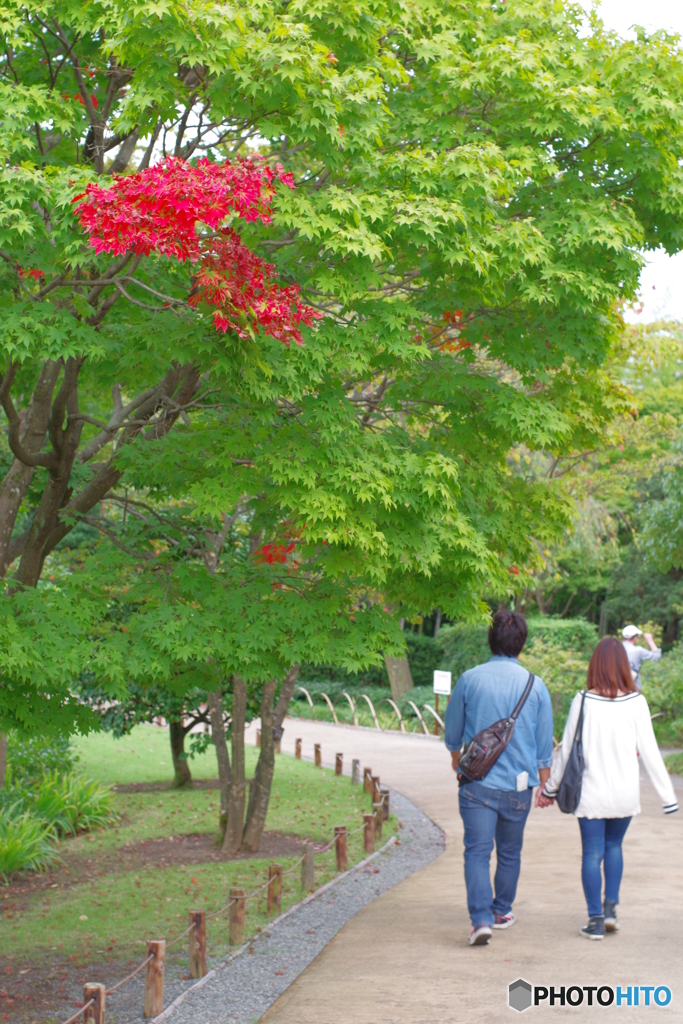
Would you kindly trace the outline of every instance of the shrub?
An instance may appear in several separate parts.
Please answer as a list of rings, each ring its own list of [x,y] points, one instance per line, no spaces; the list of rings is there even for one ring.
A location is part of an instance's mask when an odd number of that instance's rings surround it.
[[[448,625],[442,626],[436,640],[441,656],[440,668],[451,671],[454,684],[462,673],[468,669],[488,660],[491,656],[487,641],[488,627],[482,624],[472,625],[464,623],[455,623]]]
[[[60,835],[74,834],[79,831],[86,831],[106,827],[114,823],[117,817],[112,807],[112,791],[75,774],[60,778],[56,772],[43,779],[29,805],[33,814],[55,828]]]
[[[582,619],[561,619],[549,616],[528,618],[529,633],[525,649],[519,660],[529,669],[544,680],[549,690],[553,706],[555,736],[559,739],[562,734],[570,703],[575,693],[585,686],[589,658],[598,640],[597,626]],[[452,671],[454,684],[459,676],[469,668],[488,660],[491,655],[487,640],[488,630],[485,625],[470,626],[462,622],[442,627],[437,640],[442,652],[441,668]]]
[[[406,639],[408,650],[408,658],[415,687],[426,686],[433,688],[433,671],[440,667],[442,656],[440,647],[434,638],[408,632]]]
[[[72,770],[78,758],[67,738],[36,736],[22,739],[15,731],[10,731],[7,736],[8,748],[7,758],[8,762],[6,786],[18,785],[29,788],[35,785],[45,775],[55,771],[66,773]]]
[[[347,674],[344,669],[331,665],[303,665],[298,678],[305,685],[312,682],[337,682],[353,686],[381,686],[389,688],[389,680],[385,664],[383,663],[357,673]],[[415,686],[432,686],[434,669],[438,668],[442,659],[442,652],[433,637],[407,632],[405,638],[408,650],[408,658]]]
[[[0,814],[0,874],[6,881],[16,872],[29,870],[39,872],[46,870],[55,860],[59,859],[56,851],[54,830],[49,824],[34,817],[28,812],[16,813],[10,808]]]
[[[683,742],[683,644],[678,643],[658,662],[650,663],[646,662],[641,670],[642,688],[649,705],[651,714],[659,716],[652,721],[659,740],[663,743],[679,745]]]
[[[560,740],[563,733],[570,704],[575,694],[585,687],[586,683],[589,655],[579,649],[569,648],[538,636],[528,644],[520,658],[521,663],[532,672],[543,680],[549,691],[552,703],[554,723],[553,729],[556,739]]]

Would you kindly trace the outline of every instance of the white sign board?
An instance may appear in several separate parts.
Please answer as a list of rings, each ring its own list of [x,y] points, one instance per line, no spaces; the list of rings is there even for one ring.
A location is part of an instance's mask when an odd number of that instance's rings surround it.
[[[451,693],[452,681],[452,674],[448,671],[435,670],[433,677],[433,688],[435,694],[450,695]]]

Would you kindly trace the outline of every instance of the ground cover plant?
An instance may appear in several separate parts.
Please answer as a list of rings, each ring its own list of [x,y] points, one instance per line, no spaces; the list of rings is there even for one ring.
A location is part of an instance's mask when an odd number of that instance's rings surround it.
[[[54,829],[46,822],[37,818],[28,811],[11,806],[0,811],[0,878],[7,882],[15,873],[22,871],[42,872],[52,865],[58,858]]]
[[[11,732],[8,745],[9,758],[4,786],[0,788],[0,876],[7,880],[17,872],[43,870],[59,859],[58,841],[61,837],[107,827],[117,821],[109,788],[86,778],[76,769],[77,755],[69,741],[64,738],[22,738]]]
[[[278,861],[285,869],[297,860],[302,840],[311,840],[320,847],[332,836],[335,824],[356,828],[369,808],[369,798],[347,778],[284,755],[278,756],[261,857],[224,859],[214,844],[220,795],[216,787],[215,751],[197,755],[193,767],[196,788],[173,789],[169,784],[170,751],[167,730],[148,725],[135,727],[130,735],[117,739],[106,733],[77,739],[74,744],[83,773],[102,785],[113,786],[113,806],[119,818],[114,826],[63,840],[59,848],[61,861],[43,875],[16,877],[13,884],[0,887],[0,936],[2,983],[12,1002],[0,996],[0,1012],[12,1021],[43,1021],[47,1011],[40,1002],[46,998],[55,1017],[73,1007],[73,995],[86,972],[110,984],[130,970],[129,962],[141,960],[146,938],[172,938],[186,928],[189,909],[215,910],[227,903],[230,886],[238,885],[252,892],[267,878],[269,862]],[[226,915],[209,924],[209,958],[217,957],[228,948],[228,920]],[[264,896],[248,904],[245,935],[253,934],[268,923]],[[285,877],[282,910],[302,898],[299,870]],[[334,850],[316,858],[316,885],[323,884],[335,875]],[[363,858],[361,833],[349,839],[349,863]],[[187,957],[184,942],[169,957],[182,969]],[[257,752],[249,746],[246,752],[248,774],[254,770]],[[397,823],[392,819],[382,841],[392,834]],[[27,998],[35,991],[40,999]]]

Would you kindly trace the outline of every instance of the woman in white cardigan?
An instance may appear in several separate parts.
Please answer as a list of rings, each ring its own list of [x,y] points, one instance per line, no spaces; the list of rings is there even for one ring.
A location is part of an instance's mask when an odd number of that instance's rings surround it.
[[[584,707],[582,738],[585,765],[579,804],[575,813],[579,821],[582,843],[582,881],[588,907],[589,922],[581,931],[589,939],[602,939],[606,931],[618,931],[616,911],[623,868],[622,841],[632,817],[640,812],[639,757],[661,799],[667,815],[678,810],[672,783],[657,746],[646,699],[635,687],[623,645],[614,638],[604,638],[596,647],[588,668],[588,691],[576,695],[572,701],[559,755],[537,803],[544,808],[554,802],[573,744],[582,703]],[[602,865],[604,861],[605,895],[602,903]]]

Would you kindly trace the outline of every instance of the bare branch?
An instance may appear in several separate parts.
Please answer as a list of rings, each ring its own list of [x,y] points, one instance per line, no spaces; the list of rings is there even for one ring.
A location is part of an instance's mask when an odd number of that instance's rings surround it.
[[[92,289],[87,296],[87,302],[93,307],[96,301],[106,286],[110,283],[112,278],[118,273],[123,270],[133,257],[133,253],[130,252],[123,255],[110,266],[93,285]]]
[[[155,146],[162,126],[161,118],[157,123],[150,139],[147,149],[144,154],[137,169],[139,171],[146,170],[149,166],[153,152]]]
[[[78,38],[78,35],[71,44],[58,22],[55,21],[58,37],[65,48],[66,55],[71,54],[72,68],[74,76],[90,120],[91,126],[99,125],[99,119],[81,71],[80,62],[76,54],[72,52]]]
[[[123,543],[117,536],[115,531],[104,525],[99,518],[83,515],[78,518],[79,520],[91,526],[108,537],[109,539],[116,547],[137,559],[148,561],[153,560],[156,556],[153,552],[140,552],[133,549]]]
[[[113,397],[114,410],[108,422],[102,425],[101,433],[90,441],[80,453],[78,458],[81,463],[86,463],[105,445],[110,442],[117,431],[124,425],[127,418],[141,406],[156,396],[161,397],[163,387],[163,383],[141,393],[124,407],[121,402],[120,394],[121,390],[120,385],[115,385],[113,392]]]
[[[133,154],[139,138],[139,129],[135,127],[124,140],[109,170],[109,174],[113,174],[122,173],[127,167]]]

